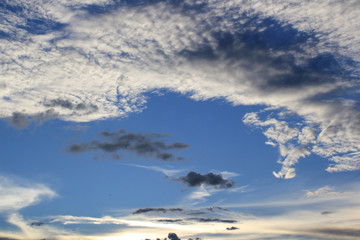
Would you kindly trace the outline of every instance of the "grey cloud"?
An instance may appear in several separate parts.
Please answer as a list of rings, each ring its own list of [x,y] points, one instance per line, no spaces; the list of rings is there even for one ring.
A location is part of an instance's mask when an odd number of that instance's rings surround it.
[[[177,212],[181,212],[184,210],[181,208],[141,208],[132,213],[135,214],[149,213],[153,212],[160,213]]]
[[[347,78],[343,74],[345,70],[340,65],[331,53],[321,53],[316,56],[307,58],[303,58],[301,64],[295,55],[303,54],[303,50],[296,47],[300,45],[299,41],[289,39],[292,44],[288,43],[286,48],[292,51],[284,51],[285,46],[277,49],[277,43],[275,46],[271,45],[271,40],[276,42],[277,39],[267,39],[263,36],[264,32],[260,32],[259,29],[265,26],[258,25],[255,30],[247,30],[245,26],[245,32],[239,32],[235,33],[229,32],[212,32],[212,40],[216,43],[216,47],[200,45],[198,49],[190,50],[185,49],[180,52],[179,55],[186,58],[191,61],[225,61],[231,66],[248,71],[252,79],[249,82],[257,91],[270,93],[269,91],[273,92],[285,90],[299,91],[304,88],[322,85],[336,82],[340,78]],[[278,38],[288,34],[284,31],[277,35],[273,33],[274,38]],[[293,29],[289,29],[294,32],[294,36],[302,34]],[[312,36],[301,37],[313,41]],[[269,33],[273,30],[268,29]]]
[[[105,137],[106,140],[101,142],[96,140],[89,142],[85,142],[83,143],[70,145],[67,150],[67,152],[72,153],[80,153],[84,152],[97,150],[101,150],[108,153],[113,153],[117,151],[125,151],[136,154],[140,156],[153,156],[159,160],[166,161],[174,161],[184,159],[180,157],[177,157],[172,153],[165,151],[172,150],[180,150],[188,147],[188,145],[181,143],[166,144],[165,140],[161,138],[168,135],[164,135],[156,133],[151,134],[139,133],[129,133],[124,130],[121,130],[113,132],[104,131],[99,134],[100,137]],[[121,155],[114,155],[117,160]]]
[[[12,117],[10,119],[11,124],[17,128],[22,129],[26,128],[29,125],[30,121],[27,115],[24,114],[19,112],[14,112],[12,115]]]
[[[238,230],[239,228],[233,226],[231,227],[227,227],[226,230]]]
[[[205,209],[211,212],[216,212],[217,210],[226,211],[230,211],[228,209],[221,207],[209,207]]]
[[[181,177],[177,179],[190,187],[194,187],[199,186],[203,184],[210,186],[215,186],[221,188],[229,188],[233,187],[235,183],[232,181],[223,178],[221,174],[208,173],[203,175],[204,174],[197,173],[193,171],[191,171],[185,176]]]
[[[24,113],[18,112],[14,112],[10,118],[9,119],[10,123],[15,127],[19,129],[23,129],[27,128],[30,124],[35,122],[36,123],[40,124],[43,122],[57,117],[59,114],[52,109],[51,109],[32,115],[28,115]]]
[[[325,211],[321,212],[321,215],[328,215],[334,213],[333,211]]]
[[[218,218],[187,218],[187,220],[189,220],[199,222],[210,222],[227,223],[237,223],[237,220],[222,219]]]
[[[181,219],[161,219],[156,221],[158,221],[158,222],[173,223],[181,223],[184,221]]]
[[[98,106],[95,105],[90,103],[79,103],[75,104],[71,101],[66,99],[58,98],[56,99],[46,100],[42,102],[43,105],[47,107],[58,107],[71,110],[78,111],[96,112],[98,110]]]
[[[178,234],[173,233],[169,233],[168,236],[169,240],[182,240],[176,235]]]
[[[37,221],[35,222],[31,222],[30,225],[32,227],[38,227],[46,224],[43,222]]]

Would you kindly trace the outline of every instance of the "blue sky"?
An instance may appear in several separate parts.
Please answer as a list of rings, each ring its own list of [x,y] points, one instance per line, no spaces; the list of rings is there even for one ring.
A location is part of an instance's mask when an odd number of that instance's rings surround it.
[[[360,31],[357,1],[250,1],[123,1],[119,0],[53,1],[6,1],[0,2],[0,127],[2,151],[0,177],[0,239],[12,240],[33,239],[53,239],[57,240],[88,239],[142,240],[149,239],[207,239],[211,240],[266,239],[357,239],[359,235],[360,187],[360,147],[359,77]]]

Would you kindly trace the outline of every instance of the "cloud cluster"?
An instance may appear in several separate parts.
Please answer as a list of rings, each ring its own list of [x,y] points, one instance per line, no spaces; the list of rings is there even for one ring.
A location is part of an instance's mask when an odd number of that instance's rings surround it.
[[[156,159],[164,161],[170,161],[183,160],[183,157],[177,157],[167,151],[174,150],[179,150],[187,148],[189,145],[177,142],[170,144],[166,144],[165,140],[161,138],[168,136],[156,133],[151,134],[141,133],[135,133],[127,132],[124,130],[120,130],[112,132],[104,131],[98,135],[106,139],[103,141],[94,140],[90,142],[85,142],[78,144],[74,144],[70,145],[66,151],[69,153],[81,153],[89,151],[101,150],[107,153],[114,153],[118,151],[126,151],[141,156],[154,156]],[[110,155],[117,159],[119,155],[114,154]]]
[[[360,5],[355,1],[319,0],[303,2],[298,0],[270,2],[262,0],[248,1],[239,0],[227,1],[212,0],[202,4],[192,1],[157,1],[132,3],[128,1],[59,1],[55,2],[31,0],[27,1],[13,0],[1,4],[0,39],[1,70],[0,93],[0,117],[10,119],[14,125],[24,129],[31,118],[40,121],[55,117],[65,120],[82,122],[113,117],[121,117],[133,112],[141,111],[146,101],[144,93],[157,89],[165,89],[186,94],[195,99],[223,98],[234,105],[264,105],[282,112],[284,117],[281,121],[289,125],[293,115],[298,116],[301,129],[291,142],[271,142],[278,145],[281,152],[283,169],[273,175],[289,179],[295,176],[294,163],[311,152],[327,158],[331,161],[328,172],[355,170],[360,168],[360,120],[358,106],[360,40],[359,13]],[[302,130],[311,128],[315,138],[308,147],[302,143]],[[268,137],[285,129],[268,130],[270,125],[261,125]]]

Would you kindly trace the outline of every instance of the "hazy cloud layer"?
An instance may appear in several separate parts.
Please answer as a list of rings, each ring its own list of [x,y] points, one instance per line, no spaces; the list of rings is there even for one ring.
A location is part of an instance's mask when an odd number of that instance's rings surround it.
[[[230,188],[234,186],[234,182],[227,179],[224,179],[221,174],[216,174],[212,173],[202,174],[191,171],[185,176],[175,179],[182,182],[190,187],[195,187],[203,185],[203,184],[209,186],[214,186],[220,188]]]
[[[70,145],[66,151],[69,153],[81,153],[91,151],[99,150],[103,151],[107,153],[114,153],[120,151],[126,151],[132,153],[134,153],[139,156],[151,156],[163,161],[170,161],[183,160],[183,157],[178,157],[167,151],[174,150],[179,150],[187,148],[189,145],[177,142],[171,144],[167,144],[163,138],[168,135],[164,135],[156,133],[151,134],[141,133],[130,133],[123,130],[112,132],[104,131],[99,134],[99,137],[103,137],[105,140],[102,141],[94,140],[90,142],[85,142],[78,144],[74,144]],[[119,154],[111,154],[116,159],[118,159]]]
[[[141,111],[146,101],[143,94],[159,88],[187,94],[194,99],[223,98],[233,104],[255,105],[259,104],[271,107],[267,114],[254,122],[245,117],[246,123],[262,128],[269,139],[268,143],[280,147],[282,169],[273,175],[282,178],[291,178],[295,176],[295,164],[299,159],[314,153],[331,160],[328,172],[355,170],[360,169],[360,114],[358,109],[360,38],[359,13],[360,5],[357,0],[341,1],[334,0],[296,1],[235,0],[226,2],[213,0],[201,4],[193,1],[94,1],[26,1],[14,0],[0,4],[0,33],[1,76],[0,87],[0,117],[9,119],[16,127],[25,128],[32,120],[41,121],[56,117],[61,119],[81,122],[124,116],[132,112]],[[269,118],[279,121],[295,131],[292,139],[276,137],[284,128],[276,129],[273,123],[260,124]],[[298,127],[289,126],[293,115],[298,116]],[[269,117],[275,108],[281,113],[281,117]],[[310,128],[314,140],[304,139]],[[162,158],[170,157],[165,154]]]
[[[343,189],[341,198],[331,195],[319,194],[323,197],[312,197],[302,196],[303,192],[290,195],[282,195],[275,197],[279,202],[269,205],[268,199],[260,199],[257,205],[250,201],[246,207],[240,205],[236,206],[205,207],[197,209],[191,209],[181,206],[169,208],[148,208],[138,209],[141,214],[132,214],[137,211],[119,214],[115,217],[111,216],[95,217],[66,215],[43,217],[46,224],[39,227],[30,227],[33,221],[26,221],[18,217],[18,225],[22,224],[35,231],[58,223],[70,230],[56,235],[64,239],[78,239],[82,237],[86,239],[101,239],[88,233],[73,232],[77,224],[81,224],[81,228],[105,225],[112,235],[103,234],[100,238],[105,239],[113,237],[128,239],[134,231],[145,230],[146,235],[136,236],[141,239],[147,238],[152,239],[164,235],[164,231],[172,233],[176,232],[176,236],[185,239],[200,237],[204,239],[219,239],[219,234],[225,239],[286,239],[290,236],[295,239],[307,238],[312,239],[357,239],[358,235],[357,226],[360,220],[358,215],[353,213],[359,212],[360,207],[358,185],[348,189]],[[331,214],[320,214],[323,209],[332,209]],[[327,186],[313,190],[312,192],[323,192]],[[282,209],[274,214],[267,214],[277,209]],[[194,217],[195,212],[201,213],[201,215]],[[246,214],[240,211],[245,208]],[[240,225],[231,225],[236,223]]]

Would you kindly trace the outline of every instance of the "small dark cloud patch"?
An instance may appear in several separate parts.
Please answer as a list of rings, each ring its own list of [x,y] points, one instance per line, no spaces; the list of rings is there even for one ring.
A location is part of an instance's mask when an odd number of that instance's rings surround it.
[[[214,212],[218,210],[225,211],[230,211],[228,209],[220,207],[209,207],[205,209],[211,212]]]
[[[176,233],[169,233],[168,236],[169,240],[181,240],[177,235]]]
[[[239,228],[233,226],[231,227],[227,227],[226,230],[238,230]]]
[[[194,187],[199,186],[203,184],[210,186],[213,186],[221,188],[230,188],[234,186],[234,182],[223,178],[221,174],[216,174],[212,173],[202,174],[191,171],[185,176],[179,178],[176,180],[179,180],[190,187]]]
[[[170,223],[181,223],[184,221],[181,219],[161,219],[156,221],[159,221],[157,222]]]
[[[57,117],[59,114],[52,109],[49,109],[49,110],[32,115],[28,115],[24,113],[18,112],[14,112],[10,118],[8,118],[9,122],[15,127],[19,129],[23,129],[27,128],[30,124],[35,122],[36,123],[40,124],[46,121]]]
[[[237,223],[237,221],[235,220],[222,219],[216,218],[187,218],[187,220],[189,220],[199,222],[210,222],[227,223]]]
[[[30,226],[33,227],[38,227],[44,225],[45,225],[45,223],[38,221],[30,223]]]
[[[159,213],[176,212],[181,212],[184,210],[181,208],[141,208],[132,213],[134,214],[138,214],[154,212]]]
[[[115,156],[114,160],[122,157],[114,152],[119,151],[126,151],[132,153],[134,153],[139,156],[150,156],[154,157],[159,160],[166,161],[173,161],[182,160],[182,157],[177,157],[172,153],[167,151],[174,150],[179,150],[187,148],[189,145],[177,142],[171,144],[167,144],[163,138],[168,135],[164,135],[156,133],[149,134],[141,133],[135,133],[127,132],[124,130],[121,130],[113,132],[104,131],[97,135],[100,137],[104,137],[106,139],[103,141],[94,140],[94,141],[77,144],[70,145],[66,151],[70,153],[81,153],[90,151],[99,150],[113,154],[109,156]]]
[[[76,103],[76,104],[71,101],[67,99],[58,98],[56,99],[46,100],[42,102],[41,102],[44,106],[49,107],[58,107],[75,111],[85,111],[91,113],[91,112],[95,112],[99,109],[98,108],[96,105],[89,103]]]
[[[10,123],[15,127],[19,129],[23,129],[27,127],[29,125],[30,121],[29,116],[19,112],[14,112],[10,118]]]
[[[333,213],[333,211],[324,211],[320,213],[322,214],[320,215],[328,215]]]

